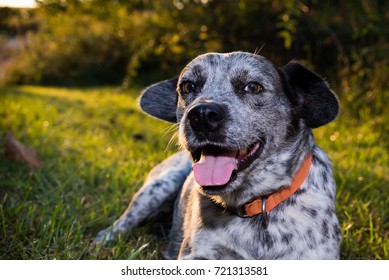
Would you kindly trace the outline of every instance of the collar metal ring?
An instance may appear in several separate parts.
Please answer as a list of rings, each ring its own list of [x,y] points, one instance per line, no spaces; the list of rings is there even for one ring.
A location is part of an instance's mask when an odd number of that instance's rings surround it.
[[[265,229],[267,228],[268,224],[268,213],[266,211],[266,198],[262,198],[262,211],[261,215],[262,219],[262,224]]]

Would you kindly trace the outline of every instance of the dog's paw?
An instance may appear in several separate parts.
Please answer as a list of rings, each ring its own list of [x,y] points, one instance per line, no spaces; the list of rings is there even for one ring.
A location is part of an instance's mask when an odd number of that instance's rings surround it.
[[[98,245],[106,245],[116,240],[117,236],[112,227],[110,227],[100,231],[95,238],[94,238],[92,243]]]

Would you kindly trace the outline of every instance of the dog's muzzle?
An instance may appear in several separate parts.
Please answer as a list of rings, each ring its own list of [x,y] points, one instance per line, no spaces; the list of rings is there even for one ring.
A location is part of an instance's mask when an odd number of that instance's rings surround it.
[[[259,140],[242,149],[226,145],[223,133],[226,124],[227,110],[220,104],[210,101],[195,104],[188,110],[187,119],[187,123],[191,128],[193,134],[201,144],[192,148],[191,152],[194,163],[193,166],[194,176],[197,183],[209,191],[219,191],[235,179],[238,172],[248,167],[259,155],[263,148],[264,141]]]

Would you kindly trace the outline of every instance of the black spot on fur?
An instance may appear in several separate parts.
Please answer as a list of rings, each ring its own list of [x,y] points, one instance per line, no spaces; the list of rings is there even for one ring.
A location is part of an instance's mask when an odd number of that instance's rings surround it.
[[[282,234],[281,241],[283,243],[287,245],[289,245],[292,241],[294,235],[291,233],[284,233],[286,234]]]
[[[307,213],[313,218],[315,218],[317,215],[317,210],[303,206],[301,206],[301,210]]]
[[[151,188],[158,188],[162,186],[164,182],[162,182],[159,180],[158,180],[154,182]]]
[[[207,58],[207,60],[210,66],[213,67],[214,67],[218,64],[219,60],[220,60],[218,56],[214,55],[208,55]]]
[[[328,239],[330,238],[330,234],[328,224],[326,220],[323,220],[322,225],[322,229],[321,231],[323,236],[327,239]]]
[[[297,136],[298,136],[301,130],[300,125],[300,118],[294,114],[292,114],[290,118],[290,122],[287,128],[287,133],[286,138],[287,140],[291,140]]]
[[[308,190],[299,188],[295,193],[296,197],[297,195],[301,195],[305,193],[306,193],[306,191]]]
[[[269,217],[269,222],[273,224],[277,224],[279,221],[278,217],[274,215],[271,215],[271,218]],[[269,215],[270,217],[270,214],[268,214]]]
[[[244,95],[244,89],[246,85],[248,72],[247,70],[239,70],[241,71],[236,71],[230,81],[231,84],[236,94],[237,92],[238,96],[242,96],[243,93]]]
[[[327,185],[328,184],[328,180],[327,175],[328,177],[328,170],[324,169],[321,171],[322,183],[323,185]]]
[[[275,243],[275,237],[270,234],[267,230],[263,230],[261,231],[260,232],[260,239],[264,242],[265,248],[269,250],[272,249]]]
[[[292,206],[296,205],[296,200],[295,196],[292,196],[290,197],[286,200],[283,202],[288,206]]]
[[[306,236],[310,239],[314,238],[313,237],[313,230],[310,228],[308,228],[306,232]]]
[[[207,80],[207,78],[206,74],[203,69],[200,65],[195,65],[194,67],[193,65],[192,72],[194,77],[194,81],[196,86],[196,92],[199,92],[204,86]]]
[[[310,249],[312,250],[316,248],[317,246],[317,242],[312,229],[310,228],[309,228],[306,233],[307,240],[307,244]]]
[[[312,159],[312,163],[313,165],[317,165],[321,166],[322,169],[325,174],[328,174],[330,170],[329,169],[328,163],[324,161],[320,158],[316,156],[313,156]]]
[[[338,224],[336,222],[333,226],[333,233],[332,237],[337,240],[340,241],[341,237],[341,230]]]
[[[334,213],[334,212],[333,208],[329,207],[328,207],[325,212],[325,213],[328,217],[332,217]]]
[[[330,200],[334,200],[335,199],[334,196],[331,191],[328,190],[326,193],[327,193],[327,197],[328,196]]]

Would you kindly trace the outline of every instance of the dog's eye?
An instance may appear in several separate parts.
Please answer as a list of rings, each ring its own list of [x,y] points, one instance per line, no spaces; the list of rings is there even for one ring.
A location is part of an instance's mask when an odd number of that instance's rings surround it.
[[[264,89],[263,88],[259,83],[253,82],[251,82],[247,84],[244,89],[246,92],[255,94],[260,92]]]
[[[195,84],[191,82],[187,81],[188,82],[184,82],[181,84],[181,88],[182,92],[187,93],[191,93],[195,92],[196,88]]]

